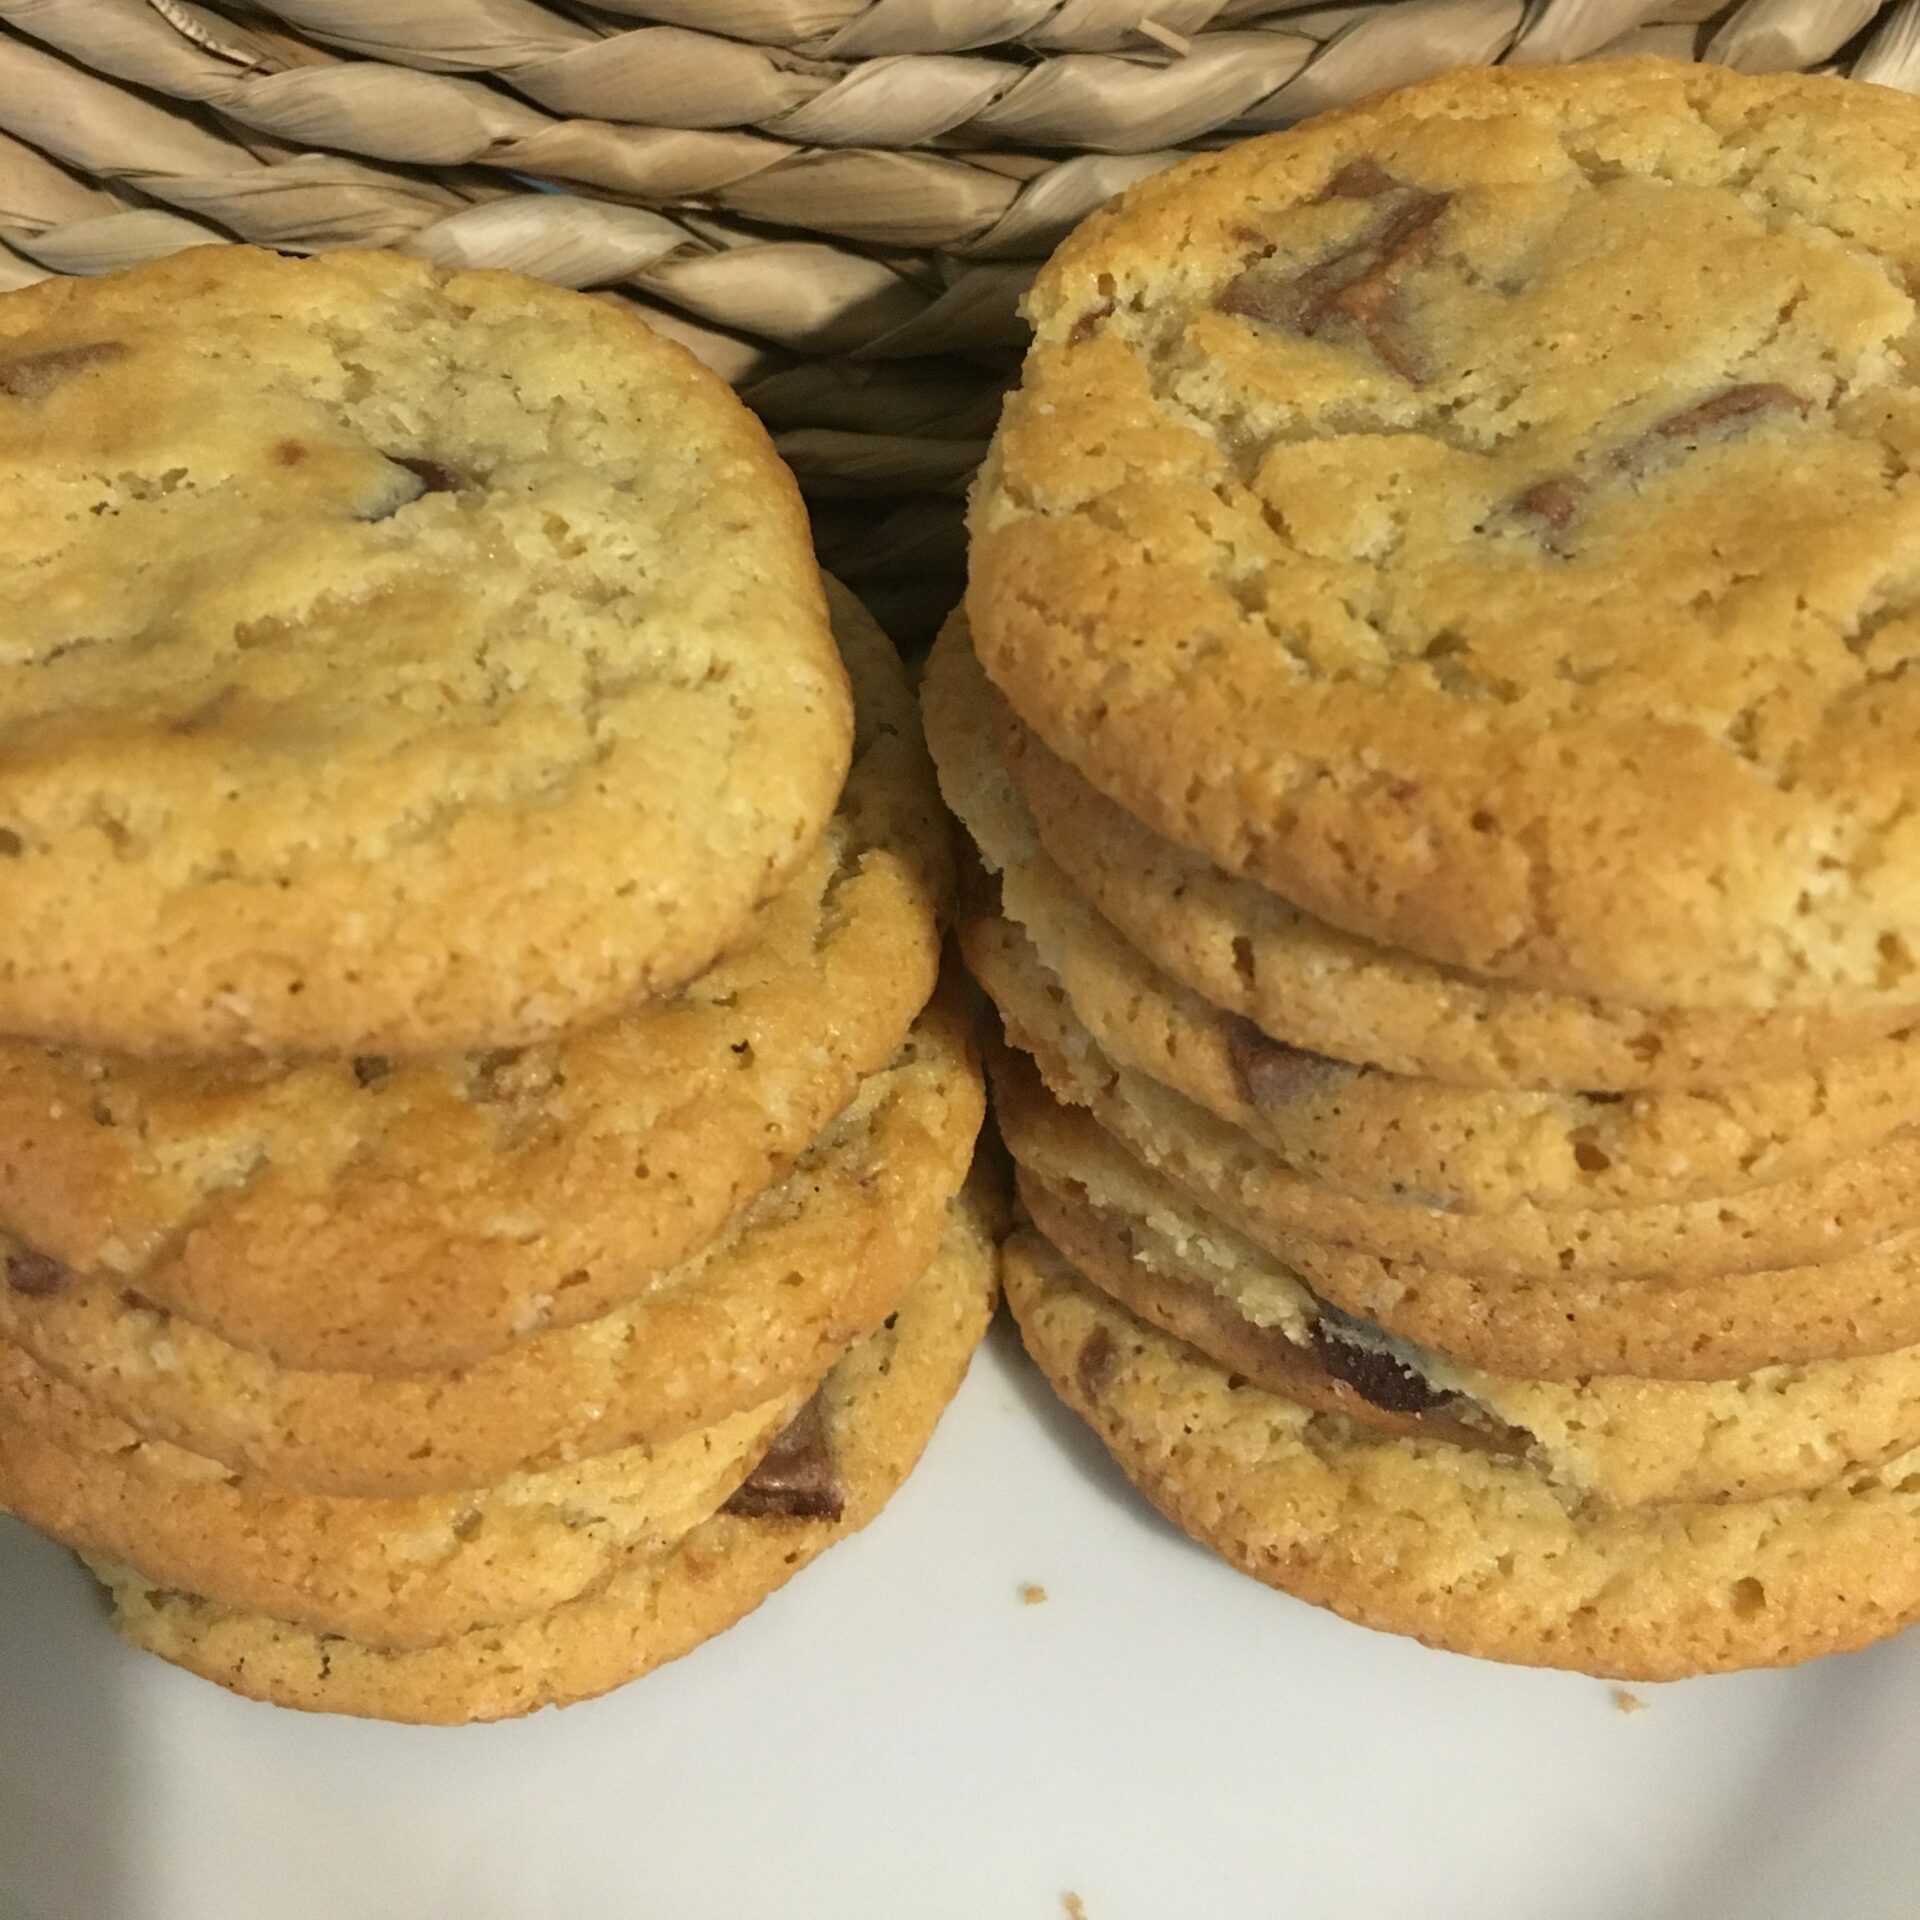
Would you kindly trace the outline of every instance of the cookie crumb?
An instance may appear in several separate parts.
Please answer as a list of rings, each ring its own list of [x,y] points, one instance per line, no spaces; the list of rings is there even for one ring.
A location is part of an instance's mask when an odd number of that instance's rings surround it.
[[[1044,1586],[1028,1583],[1020,1588],[1020,1598],[1026,1606],[1036,1606],[1046,1602],[1049,1596]]]
[[[1080,1896],[1072,1891],[1063,1895],[1063,1907],[1070,1920],[1087,1920],[1086,1910]]]
[[[1646,1710],[1647,1702],[1626,1688],[1615,1688],[1612,1695],[1613,1703],[1617,1711],[1626,1715],[1636,1714]]]

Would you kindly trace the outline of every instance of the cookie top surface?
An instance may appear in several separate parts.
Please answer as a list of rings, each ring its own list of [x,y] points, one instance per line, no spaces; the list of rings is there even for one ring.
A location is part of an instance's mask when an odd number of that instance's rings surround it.
[[[1920,106],[1902,95],[1831,81],[1641,63],[1457,73],[1156,176],[1086,223],[1045,269],[1028,303],[1037,338],[975,497],[969,613],[987,670],[1052,747],[1152,827],[1349,929],[1497,977],[1657,1006],[1861,1005],[1913,995],[1920,921],[1920,686],[1904,669],[1920,642],[1908,581],[1920,556],[1920,494],[1907,473],[1920,413],[1907,362],[1919,265]]]
[[[824,1380],[817,1399],[838,1497],[836,1510],[808,1515],[717,1513],[664,1554],[637,1554],[597,1590],[504,1630],[462,1635],[430,1647],[394,1653],[320,1635],[256,1614],[225,1611],[187,1593],[157,1589],[124,1566],[99,1568],[114,1593],[117,1625],[132,1642],[246,1695],[306,1710],[440,1724],[497,1719],[599,1694],[682,1654],[736,1622],[824,1549],[871,1521],[908,1475],[967,1370],[997,1298],[998,1260],[988,1221],[994,1201],[977,1184],[956,1202],[942,1251],[882,1328],[852,1350]]]
[[[1179,1525],[1254,1576],[1362,1623],[1477,1656],[1646,1680],[1793,1662],[1875,1641],[1920,1617],[1920,1489],[1913,1452],[1817,1492],[1754,1501],[1624,1509],[1569,1504],[1527,1464],[1431,1443],[1374,1437],[1243,1384],[1090,1287],[1035,1236],[1010,1241],[1004,1267],[1007,1295],[1029,1350],[1066,1401],[1086,1417],[1140,1488]]]
[[[710,961],[805,854],[832,810],[849,752],[849,705],[797,491],[756,420],[694,359],[615,307],[510,275],[453,273],[385,254],[300,262],[224,246],[99,281],[49,281],[0,301],[0,481],[11,506],[0,542],[0,841],[10,906],[0,952],[0,1029],[132,1051],[414,1051],[529,1041],[682,982]]]
[[[898,1047],[934,988],[951,877],[948,836],[903,667],[878,627],[836,586],[833,617],[857,691],[856,758],[833,819],[797,875],[753,916],[748,939],[687,987],[552,1043],[409,1060],[374,1054],[333,1061],[184,1064],[0,1040],[0,1229],[69,1268],[100,1271],[232,1339],[298,1366],[409,1371],[468,1362],[533,1331],[601,1316],[703,1245],[737,1207],[777,1179]]]

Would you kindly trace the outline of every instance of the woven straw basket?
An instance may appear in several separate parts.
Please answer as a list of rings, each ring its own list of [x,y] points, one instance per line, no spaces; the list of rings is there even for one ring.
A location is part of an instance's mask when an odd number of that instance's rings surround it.
[[[813,500],[822,552],[911,641],[958,591],[961,501],[1022,344],[1017,302],[1036,264],[1081,216],[1123,186],[1191,150],[1267,129],[1451,65],[1647,52],[1762,70],[1815,67],[1920,90],[1920,1],[1403,0],[1306,8],[1294,0],[597,0],[0,0],[0,288],[121,267],[191,245],[238,239],[303,254],[343,246],[390,246],[452,264],[506,267],[633,301],[738,386],[769,423]]]

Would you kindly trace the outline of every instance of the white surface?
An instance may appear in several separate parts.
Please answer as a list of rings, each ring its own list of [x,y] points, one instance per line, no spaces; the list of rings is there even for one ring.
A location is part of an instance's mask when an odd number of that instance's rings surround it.
[[[1920,1910],[1920,1639],[1802,1670],[1636,1689],[1647,1710],[1623,1715],[1608,1684],[1473,1663],[1353,1628],[1240,1578],[1159,1523],[1039,1382],[1001,1326],[914,1481],[868,1534],[835,1550],[731,1635],[610,1699],[496,1728],[412,1730],[280,1713],[235,1699],[120,1646],[87,1579],[57,1550],[0,1521],[0,1915],[6,1920],[965,1920],[1061,1920],[1071,1890],[1092,1920],[1905,1920]],[[1024,1583],[1045,1585],[1046,1604],[1022,1605]]]

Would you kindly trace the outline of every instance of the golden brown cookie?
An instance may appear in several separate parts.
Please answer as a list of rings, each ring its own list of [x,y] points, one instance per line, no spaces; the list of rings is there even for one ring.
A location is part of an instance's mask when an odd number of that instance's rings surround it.
[[[966,1176],[984,1095],[962,1007],[944,999],[785,1179],[742,1211],[718,1238],[609,1316],[520,1340],[459,1370],[411,1375],[287,1369],[92,1277],[74,1275],[44,1290],[0,1286],[0,1332],[138,1431],[307,1493],[393,1498],[484,1486],[524,1467],[551,1467],[640,1444],[657,1445],[813,1381],[854,1340],[870,1332],[935,1253],[950,1200]]]
[[[18,1348],[0,1341],[0,1506],[72,1548],[122,1561],[156,1584],[184,1586],[221,1604],[392,1649],[418,1646],[539,1614],[603,1584],[632,1552],[663,1548],[712,1513],[737,1487],[804,1400],[812,1384],[654,1448],[627,1448],[574,1465],[513,1474],[494,1487],[405,1499],[349,1499],[294,1492],[138,1434],[38,1368]]]
[[[1572,1273],[1533,1278],[1451,1271],[1294,1237],[1284,1258],[1249,1240],[1188,1193],[1139,1161],[1085,1111],[1050,1096],[1029,1058],[1001,1044],[993,1052],[994,1105],[1002,1134],[1021,1163],[1024,1189],[1036,1183],[1079,1208],[1146,1220],[1186,1264],[1233,1267],[1235,1295],[1261,1322],[1291,1324],[1300,1287],[1330,1306],[1467,1367],[1512,1378],[1575,1383],[1600,1375],[1683,1381],[1727,1380],[1773,1366],[1870,1357],[1920,1345],[1920,1233],[1909,1232],[1864,1252],[1820,1266],[1680,1279],[1658,1274],[1621,1278]],[[1233,1251],[1252,1248],[1253,1263]]]
[[[1076,1275],[1038,1236],[1019,1236],[1004,1249],[1006,1291],[1029,1351],[1062,1397],[1092,1425],[1130,1477],[1171,1520],[1247,1573],[1360,1623],[1483,1657],[1640,1680],[1790,1663],[1875,1642],[1920,1617],[1920,1455],[1909,1454],[1816,1493],[1749,1502],[1618,1509],[1569,1505],[1525,1462],[1440,1444],[1372,1435],[1244,1383],[1138,1319]]]
[[[950,875],[948,837],[903,671],[887,640],[849,597],[836,593],[836,620],[859,693],[855,766],[828,833],[789,888],[759,911],[752,941],[678,993],[547,1046],[409,1061],[371,1055],[331,1062],[211,1067],[104,1057],[0,1041],[0,1230],[59,1265],[94,1273],[291,1368],[410,1372],[469,1364],[526,1335],[607,1315],[706,1243],[739,1206],[776,1180],[894,1051],[934,986]]]
[[[1016,786],[1030,807],[1043,848],[1080,893],[1171,978],[1275,1037],[1338,1058],[1466,1086],[1606,1093],[1656,1089],[1707,1090],[1819,1067],[1835,1055],[1871,1045],[1908,1023],[1900,1010],[1845,1015],[1825,1008],[1755,1012],[1639,1008],[1496,982],[1349,934],[1158,836],[1091,786],[1004,711],[998,737]]]
[[[12,504],[0,543],[7,644],[0,661],[0,845],[8,907],[0,937],[0,1030],[131,1052],[422,1052],[534,1043],[686,982],[744,934],[753,909],[798,869],[834,809],[852,729],[802,505],[765,432],[720,380],[626,309],[511,275],[455,272],[391,254],[341,252],[306,262],[220,245],[102,279],[46,279],[0,305],[0,479]]]
[[[1499,1214],[1468,1214],[1354,1197],[1302,1173],[1181,1096],[1106,1059],[1021,935],[997,915],[971,916],[962,934],[969,966],[994,1000],[1014,1044],[1034,1057],[1054,1097],[1086,1108],[1138,1156],[1281,1258],[1297,1264],[1318,1247],[1345,1247],[1438,1268],[1533,1278],[1663,1276],[1680,1279],[1832,1261],[1865,1250],[1915,1225],[1920,1212],[1920,1129],[1907,1129],[1868,1153],[1837,1167],[1720,1199],[1605,1209],[1515,1207]]]
[[[1464,1088],[1346,1062],[1273,1039],[1158,971],[1078,894],[1039,844],[1031,815],[1010,781],[994,740],[993,694],[957,625],[951,623],[932,652],[921,695],[943,792],[999,883],[1002,910],[1021,928],[1106,1057],[1176,1091],[1277,1153],[1300,1172],[1357,1195],[1493,1213],[1514,1206],[1633,1206],[1738,1192],[1856,1155],[1920,1117],[1920,1046],[1904,1036],[1800,1072],[1703,1094],[1669,1091],[1617,1096]]]
[[[1523,1458],[1568,1497],[1619,1506],[1764,1498],[1826,1486],[1920,1446],[1920,1345],[1870,1357],[1767,1366],[1728,1380],[1674,1381],[1603,1375],[1563,1383],[1516,1378],[1461,1364],[1332,1307],[1250,1242],[1171,1195],[1138,1207],[1125,1193],[1095,1202],[1081,1181],[1053,1182],[1023,1167],[1019,1188],[1035,1225],[1079,1273],[1139,1316],[1257,1386],[1312,1409],[1340,1415],[1363,1427]]]
[[[473,1634],[410,1653],[383,1653],[252,1615],[225,1612],[189,1595],[153,1587],[123,1567],[99,1566],[113,1593],[116,1623],[129,1640],[240,1693],[298,1708],[404,1721],[454,1723],[508,1717],[602,1693],[683,1654],[732,1625],[825,1549],[870,1521],[908,1475],[959,1384],[992,1312],[997,1283],[995,1248],[976,1202],[959,1201],[943,1252],[885,1327],[852,1351],[823,1384],[824,1445],[831,1476],[803,1503],[813,1512],[721,1512],[663,1554],[637,1557],[594,1594],[505,1630]]]
[[[1653,1006],[1911,1008],[1920,976],[1920,683],[1906,670],[1920,642],[1903,556],[1920,533],[1920,500],[1905,479],[1920,420],[1909,360],[1920,247],[1898,180],[1920,168],[1920,105],[1903,94],[1821,78],[1639,63],[1456,72],[1152,176],[1084,223],[1027,296],[1036,339],[973,497],[969,613],[984,665],[1026,721],[1097,786],[1159,832],[1354,932],[1486,975]]]

